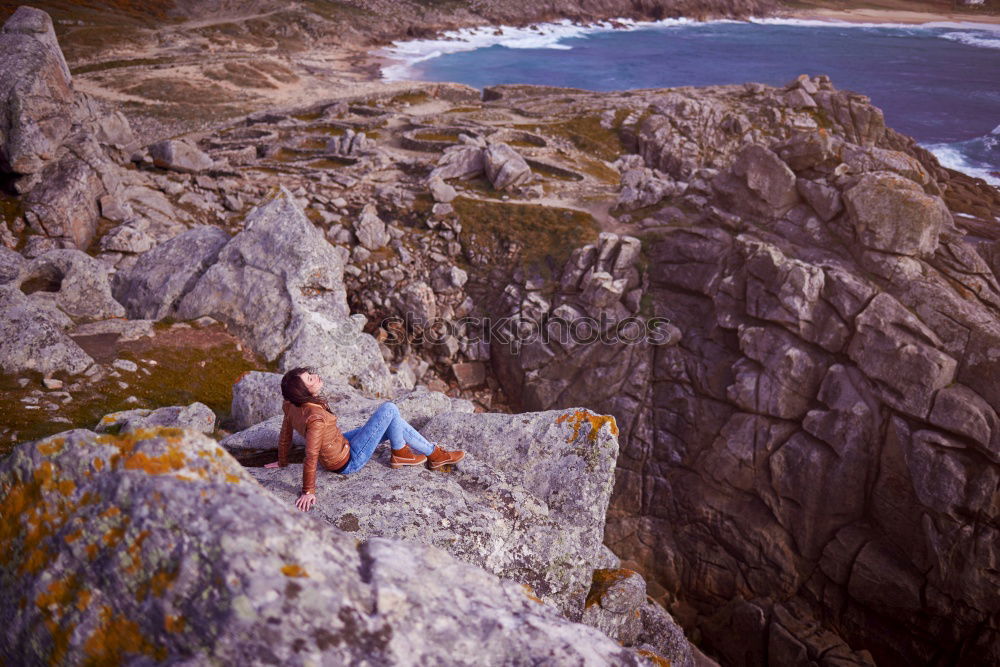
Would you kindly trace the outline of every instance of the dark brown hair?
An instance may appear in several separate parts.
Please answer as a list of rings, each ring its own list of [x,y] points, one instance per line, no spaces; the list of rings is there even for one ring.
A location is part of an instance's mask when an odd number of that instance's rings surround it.
[[[330,411],[326,400],[321,397],[311,394],[302,379],[301,375],[306,372],[313,372],[307,367],[297,367],[285,373],[281,381],[281,390],[283,398],[295,405],[300,407],[305,403],[309,402],[318,404]]]

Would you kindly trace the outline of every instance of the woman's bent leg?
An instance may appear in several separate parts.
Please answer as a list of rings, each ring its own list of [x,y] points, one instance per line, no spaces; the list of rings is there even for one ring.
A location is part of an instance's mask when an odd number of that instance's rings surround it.
[[[340,471],[343,475],[355,472],[365,465],[371,457],[378,444],[390,436],[388,429],[390,423],[399,416],[398,408],[392,402],[386,402],[379,406],[364,425],[345,434],[350,445],[350,458],[348,464]],[[406,442],[401,439],[398,443],[393,440],[392,445],[394,449],[402,447]]]
[[[433,452],[435,445],[431,443],[399,415],[389,423],[388,430],[390,439],[394,444],[397,440],[409,444],[413,450],[425,455],[429,455]]]

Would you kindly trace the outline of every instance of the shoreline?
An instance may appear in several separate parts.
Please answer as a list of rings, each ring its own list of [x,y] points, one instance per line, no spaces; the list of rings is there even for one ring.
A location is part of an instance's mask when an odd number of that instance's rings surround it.
[[[615,18],[586,22],[572,22],[568,20],[530,24],[526,26],[490,25],[471,26],[442,32],[428,38],[400,40],[368,50],[364,57],[368,71],[378,70],[377,82],[388,83],[404,81],[417,82],[422,80],[406,78],[405,73],[415,64],[444,54],[488,47],[513,40],[544,36],[555,31],[566,31],[552,42],[578,34],[616,30],[631,30],[655,26],[721,22],[740,22],[764,24],[777,21],[797,21],[856,26],[909,26],[948,27],[956,29],[1000,30],[1000,15],[972,14],[953,12],[933,12],[859,7],[846,9],[817,7],[779,11],[771,15],[741,19],[713,19],[703,20],[687,17],[670,18],[659,21],[637,21],[625,18]],[[421,43],[440,47],[426,53],[413,53],[415,57],[407,58],[400,48]],[[449,49],[448,44],[469,44],[468,48]],[[386,74],[395,70],[404,76]],[[472,39],[480,38],[481,43],[473,44]],[[554,48],[543,44],[539,48]]]
[[[940,12],[868,7],[843,8],[826,8],[817,6],[809,8],[793,9],[782,11],[769,18],[780,18],[848,23],[918,25],[933,24],[961,24],[961,27],[972,28],[979,27],[987,29],[1000,28],[1000,15],[957,12]]]

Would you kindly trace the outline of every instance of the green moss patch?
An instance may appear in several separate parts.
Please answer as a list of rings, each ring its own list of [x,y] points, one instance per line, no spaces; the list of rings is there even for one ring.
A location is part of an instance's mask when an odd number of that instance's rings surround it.
[[[67,395],[45,390],[35,406],[20,400],[31,396],[31,391],[42,387],[40,374],[25,374],[31,381],[22,389],[11,375],[0,375],[0,413],[4,416],[3,425],[16,433],[16,442],[25,442],[77,427],[93,428],[103,415],[116,411],[140,408],[152,409],[175,405],[186,405],[196,401],[206,404],[223,420],[228,417],[232,398],[232,385],[246,372],[252,370],[276,370],[244,349],[238,349],[239,342],[220,325],[203,328],[182,328],[158,327],[154,337],[119,343],[114,335],[79,337],[76,342],[97,360],[105,363],[118,358],[134,361],[140,368],[137,372],[118,371],[120,377],[107,377],[71,393],[72,399],[63,403]],[[14,446],[8,431],[0,445],[0,457],[8,454]],[[57,375],[68,387],[83,376],[69,377]],[[138,402],[125,402],[133,395]]]
[[[577,149],[609,162],[616,160],[619,156],[625,152],[625,148],[616,130],[602,127],[599,116],[580,116],[563,122],[547,126],[546,130],[553,134],[569,139]]]
[[[504,254],[511,241],[519,246],[519,258],[526,263],[537,263],[549,257],[560,265],[565,262],[574,247],[597,240],[599,226],[589,213],[574,210],[536,205],[474,200],[466,197],[460,197],[451,202],[463,226],[461,236],[462,242],[498,254]]]

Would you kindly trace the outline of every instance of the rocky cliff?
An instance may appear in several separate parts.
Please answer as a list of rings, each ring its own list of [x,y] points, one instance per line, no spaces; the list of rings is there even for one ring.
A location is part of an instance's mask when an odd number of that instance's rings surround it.
[[[513,282],[500,308],[517,323],[526,320],[542,331],[560,321],[622,323],[638,314],[665,318],[678,331],[653,342],[641,337],[588,346],[534,337],[517,351],[494,345],[492,359],[504,387],[532,410],[580,403],[616,415],[625,438],[606,539],[615,551],[661,583],[660,596],[679,600],[676,609],[732,664],[865,664],[869,657],[842,652],[826,627],[883,663],[996,663],[995,582],[998,455],[996,351],[1000,337],[1000,294],[995,265],[997,194],[980,187],[981,217],[968,214],[949,175],[913,143],[885,128],[879,111],[863,97],[837,91],[824,79],[799,78],[782,91],[757,86],[668,92],[627,105],[621,132],[642,159],[629,158],[619,203],[641,199],[635,238],[609,235],[578,249],[551,282]],[[639,242],[646,270],[636,272]]]
[[[5,441],[15,444],[70,427],[85,427],[16,448],[2,468],[9,566],[35,575],[9,582],[7,651],[26,656],[214,655],[225,660],[247,655],[223,638],[235,632],[269,637],[268,609],[340,618],[333,639],[312,624],[283,635],[275,659],[327,649],[340,661],[365,651],[394,663],[413,645],[428,660],[446,659],[397,625],[414,610],[437,610],[465,624],[500,615],[501,627],[529,634],[524,655],[625,663],[645,659],[570,621],[583,620],[627,646],[687,662],[695,657],[655,597],[725,664],[991,664],[997,658],[998,389],[994,378],[1000,329],[1000,193],[983,183],[940,167],[933,156],[885,126],[880,110],[823,77],[803,76],[781,89],[758,85],[603,93],[505,85],[482,92],[447,84],[351,92],[211,121],[214,129],[154,142],[137,138],[124,116],[109,115],[66,71],[47,16],[24,10],[0,34],[6,86],[0,147],[6,184],[0,240],[0,329]],[[300,469],[244,469],[204,435],[138,430],[173,424],[211,434],[245,464],[261,463],[273,446],[279,411],[274,373],[302,363],[321,368],[348,427],[390,395],[428,435],[470,450],[469,461],[452,475],[392,473],[377,460],[357,476],[324,480],[329,501],[314,521],[287,513]],[[425,588],[399,569],[403,549],[486,592]],[[275,589],[261,562],[298,586],[301,570],[353,582],[343,595],[320,585],[314,598]],[[103,545],[109,560],[135,566],[107,583],[80,565]],[[319,534],[326,557],[307,564],[288,560],[290,546]],[[209,532],[195,516],[217,516],[253,539],[235,544]],[[187,528],[162,507],[134,505],[133,489],[175,499]],[[178,612],[196,589],[212,592],[190,618],[213,620],[201,635]],[[480,625],[494,662],[516,661],[514,645]],[[185,529],[184,550],[141,535]],[[233,557],[215,569],[204,565],[205,553]],[[234,518],[223,506],[239,502],[253,510]],[[88,590],[110,602],[78,605]],[[186,584],[168,594],[181,563]],[[489,409],[536,411],[521,415],[483,414]],[[282,530],[262,533],[255,514]],[[102,639],[124,628],[125,645]],[[74,533],[83,522],[105,531]]]

